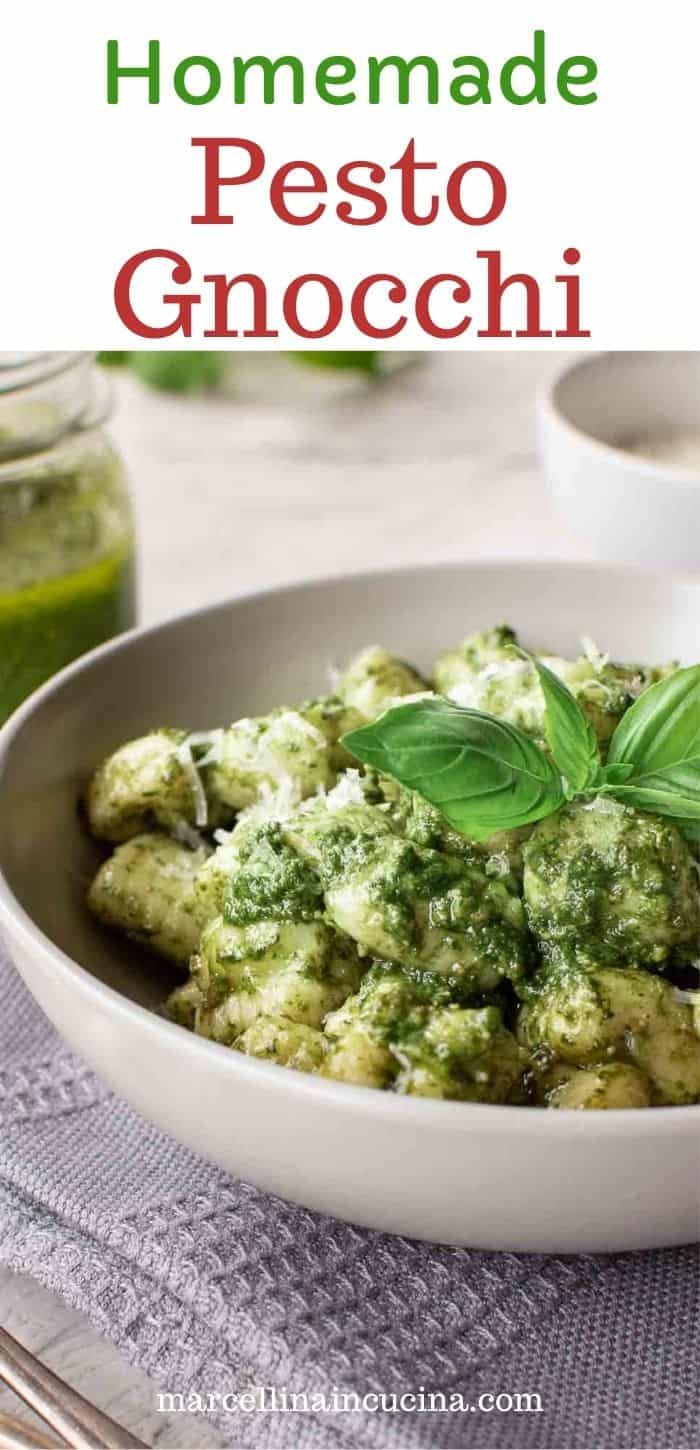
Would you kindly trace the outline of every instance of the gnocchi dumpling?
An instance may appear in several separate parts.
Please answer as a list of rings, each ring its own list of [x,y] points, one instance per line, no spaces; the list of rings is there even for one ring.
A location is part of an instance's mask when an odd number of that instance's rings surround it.
[[[178,984],[167,999],[168,1016],[191,1031],[261,1061],[398,1094],[468,1102],[532,1105],[554,1110],[614,1110],[700,1102],[700,992],[675,990],[674,980],[689,986],[700,959],[699,851],[672,820],[625,806],[605,795],[577,798],[546,819],[475,842],[460,833],[421,795],[353,759],[346,736],[401,700],[437,692],[515,724],[546,751],[543,689],[508,624],[481,630],[439,656],[431,678],[377,644],[360,652],[328,693],[209,730],[156,729],[116,750],[94,773],[85,799],[88,829],[111,849],[88,890],[88,907],[99,921],[171,963]],[[540,656],[575,696],[598,736],[603,758],[615,725],[647,686],[675,668],[613,663],[587,640],[579,657]]]

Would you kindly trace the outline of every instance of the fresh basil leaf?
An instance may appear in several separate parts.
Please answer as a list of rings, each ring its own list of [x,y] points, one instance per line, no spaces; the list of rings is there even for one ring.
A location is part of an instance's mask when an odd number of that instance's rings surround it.
[[[568,782],[571,794],[585,791],[596,782],[600,772],[601,760],[597,738],[592,727],[575,698],[563,681],[538,659],[524,651],[519,651],[536,669],[545,700],[547,737],[555,763]]]
[[[128,362],[129,352],[109,351],[100,351],[97,355],[97,360],[103,367],[113,367],[124,366]]]
[[[682,759],[700,756],[700,664],[676,672],[647,688],[625,713],[617,726],[610,743],[608,762],[631,762],[635,767],[635,774],[648,770],[656,771]]]
[[[296,350],[288,355],[293,359],[313,368],[323,369],[359,371],[371,375],[377,374],[380,369],[380,354],[375,351],[333,351],[329,350],[309,351]]]
[[[612,737],[608,759],[609,764],[632,764],[633,773],[621,788],[615,787],[614,793],[643,809],[695,819],[700,818],[700,665],[678,671],[647,689],[623,716]]]
[[[678,819],[673,822],[682,833],[686,840],[693,844],[700,842],[700,822]]]
[[[186,393],[214,388],[222,382],[227,366],[227,355],[221,352],[181,351],[140,351],[128,353],[128,367],[148,386],[166,391]]]
[[[608,764],[601,766],[595,785],[601,791],[608,787],[625,784],[634,773],[634,766],[628,763],[618,762],[612,765]]]
[[[649,813],[689,821],[700,821],[700,794],[689,795],[670,787],[662,778],[649,775],[640,783],[634,775],[627,784],[612,785],[606,793],[610,794],[621,803]]]
[[[510,829],[544,818],[560,808],[565,799],[559,770],[546,754],[520,730],[483,712],[458,706],[442,698],[428,698],[392,707],[376,721],[344,735],[342,743],[356,758],[401,782],[435,805],[458,831],[476,840],[485,839],[498,830]]]

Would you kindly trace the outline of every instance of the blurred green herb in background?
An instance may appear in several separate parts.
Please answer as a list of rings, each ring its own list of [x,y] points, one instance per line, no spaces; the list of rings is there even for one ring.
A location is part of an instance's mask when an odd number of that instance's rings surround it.
[[[167,391],[184,393],[213,390],[221,386],[228,369],[232,355],[224,352],[176,351],[154,351],[127,352],[100,352],[97,359],[104,365],[110,367],[125,366],[149,386]],[[286,355],[292,360],[309,367],[320,369],[354,371],[373,377],[380,372],[380,354],[375,351],[297,351]]]
[[[376,351],[297,351],[286,355],[294,360],[299,361],[308,366],[325,369],[346,370],[353,370],[376,376],[380,371],[380,354]]]

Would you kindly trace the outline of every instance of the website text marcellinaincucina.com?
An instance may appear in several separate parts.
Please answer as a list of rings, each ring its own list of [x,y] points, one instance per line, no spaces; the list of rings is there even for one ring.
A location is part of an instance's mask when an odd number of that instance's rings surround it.
[[[485,1391],[473,1400],[462,1391],[429,1391],[421,1387],[416,1392],[369,1392],[361,1394],[336,1388],[328,1392],[292,1391],[286,1388],[260,1385],[238,1392],[159,1392],[156,1401],[156,1409],[162,1413],[261,1413],[265,1414],[314,1413],[463,1413],[467,1412],[536,1414],[545,1412],[541,1396],[535,1391]]]

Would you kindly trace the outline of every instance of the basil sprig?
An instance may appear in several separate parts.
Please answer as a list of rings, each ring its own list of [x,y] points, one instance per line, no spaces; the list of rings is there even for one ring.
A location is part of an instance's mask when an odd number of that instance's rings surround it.
[[[610,743],[607,763],[603,765],[596,735],[576,699],[563,682],[539,661],[526,655],[536,670],[545,698],[545,725],[550,756],[520,729],[484,712],[459,706],[441,697],[430,697],[392,706],[377,720],[345,735],[342,744],[359,760],[391,776],[435,805],[455,829],[477,841],[496,832],[535,822],[555,813],[568,799],[604,793],[636,808],[672,818],[689,837],[698,839],[700,824],[700,665],[678,671],[644,691],[619,722]]]
[[[595,732],[572,694],[562,680],[540,661],[534,657],[521,652],[537,672],[545,701],[546,733],[554,761],[567,782],[567,795],[585,791],[598,780],[601,769],[600,750]]]

